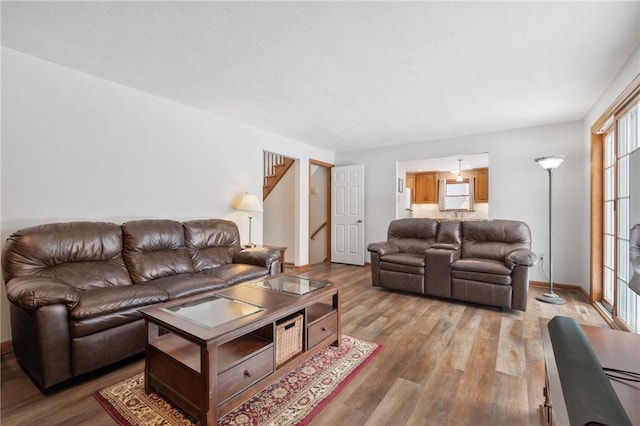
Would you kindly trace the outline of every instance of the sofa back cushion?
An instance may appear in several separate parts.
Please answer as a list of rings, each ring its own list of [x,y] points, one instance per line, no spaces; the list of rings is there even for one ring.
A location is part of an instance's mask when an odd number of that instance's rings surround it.
[[[456,245],[459,247],[462,243],[462,228],[461,221],[457,220],[445,220],[439,223],[438,231],[437,242],[441,244],[449,244]]]
[[[434,219],[420,218],[408,218],[393,220],[390,224],[388,230],[388,241],[394,243],[399,247],[401,252],[410,253],[421,254],[435,243],[437,238],[438,221]]]
[[[170,220],[139,220],[127,222],[122,225],[124,245],[124,260],[134,282],[139,283],[155,279],[182,273],[195,272],[189,254],[185,244],[184,230],[182,223]]]
[[[2,263],[3,275],[6,283],[13,277],[32,275],[58,279],[80,289],[86,289],[113,286],[131,285],[132,283],[122,257],[123,244],[121,226],[112,223],[96,222],[71,222],[67,223],[55,223],[36,226],[17,231],[9,237],[4,248]]]
[[[521,221],[505,220],[471,220],[462,222],[462,258],[482,258],[503,261],[509,252],[515,249],[522,248],[531,249],[531,237],[530,230],[527,224]]]
[[[231,221],[219,219],[209,219],[207,220],[198,220],[188,221],[184,223],[185,236],[185,241],[196,272],[200,272],[205,270],[232,263],[233,255],[237,252],[241,250],[239,232],[236,224]]]

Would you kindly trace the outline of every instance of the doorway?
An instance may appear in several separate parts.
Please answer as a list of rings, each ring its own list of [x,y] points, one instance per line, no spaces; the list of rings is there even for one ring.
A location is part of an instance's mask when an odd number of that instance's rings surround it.
[[[316,160],[310,159],[309,164],[309,264],[314,265],[328,261],[330,258],[331,236],[331,218],[330,214],[331,206],[331,197],[330,193],[331,183],[331,169],[333,165]]]
[[[264,245],[279,247],[286,247],[284,259],[285,265],[295,265],[298,250],[296,225],[299,215],[297,204],[296,190],[299,172],[299,160],[279,154],[264,151],[263,226],[263,237]]]

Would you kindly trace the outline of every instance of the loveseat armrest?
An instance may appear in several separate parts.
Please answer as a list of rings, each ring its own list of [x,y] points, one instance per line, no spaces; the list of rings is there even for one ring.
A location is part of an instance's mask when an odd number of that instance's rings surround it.
[[[233,255],[232,263],[237,264],[248,264],[263,267],[269,270],[271,275],[274,273],[270,272],[280,268],[272,268],[274,263],[279,264],[280,255],[280,251],[279,249],[264,247],[256,247],[252,248],[245,248]]]
[[[440,249],[456,251],[461,247],[457,244],[439,243],[435,243],[429,248],[434,249]]]
[[[537,264],[538,259],[534,252],[528,249],[523,248],[519,248],[512,251],[507,254],[505,258],[505,262],[506,266],[512,269],[518,266],[524,266],[531,267]]]
[[[461,254],[460,246],[453,244],[435,244],[425,251],[425,294],[441,297],[450,298],[452,293],[451,284],[451,264],[460,258]]]
[[[389,254],[399,253],[400,249],[397,245],[387,241],[384,242],[370,243],[367,248],[369,252],[375,253],[379,255],[379,256],[383,256]]]
[[[78,304],[80,295],[76,288],[60,280],[54,278],[31,276],[19,276],[12,279],[6,284],[6,288],[8,299],[13,303],[25,309],[37,309],[46,305],[65,304],[68,310],[71,310]]]

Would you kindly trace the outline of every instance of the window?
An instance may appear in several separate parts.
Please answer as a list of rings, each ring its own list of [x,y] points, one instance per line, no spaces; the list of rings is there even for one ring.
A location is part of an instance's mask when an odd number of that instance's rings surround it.
[[[440,180],[439,193],[439,207],[441,211],[474,211],[474,180],[472,177],[461,182],[454,180],[448,180],[444,179]]]
[[[600,119],[592,129],[592,251],[592,271],[591,298],[621,327],[640,334],[640,296],[629,288],[629,283],[633,274],[630,258],[629,229],[640,221],[640,76],[607,111],[608,120]]]

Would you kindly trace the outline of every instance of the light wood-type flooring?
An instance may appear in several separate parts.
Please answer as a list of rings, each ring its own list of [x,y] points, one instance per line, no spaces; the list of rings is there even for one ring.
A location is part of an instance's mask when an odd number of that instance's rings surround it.
[[[576,319],[579,323],[607,327],[606,323],[580,293],[559,290],[568,303],[562,306],[549,305],[534,300],[544,289],[531,287],[527,312],[509,311],[446,300],[388,291],[371,286],[370,268],[336,264],[323,264],[299,275],[324,279],[343,285],[343,333],[382,344],[384,348],[313,421],[315,425],[540,425],[539,405],[543,402],[544,362],[539,319],[562,315]],[[111,425],[116,424],[91,395],[97,390],[142,371],[145,360],[140,356],[90,375],[43,395],[17,365],[13,354],[2,356],[1,421],[2,426],[19,425]]]

